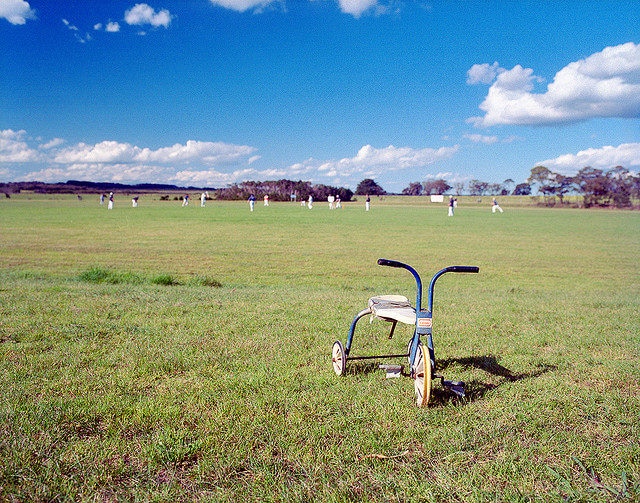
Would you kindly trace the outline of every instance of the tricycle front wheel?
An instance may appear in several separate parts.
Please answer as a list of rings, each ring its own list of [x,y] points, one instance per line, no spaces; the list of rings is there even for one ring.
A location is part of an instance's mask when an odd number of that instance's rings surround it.
[[[413,368],[414,384],[416,403],[418,407],[426,407],[430,398],[432,383],[432,373],[431,362],[427,348],[421,343],[420,343],[417,351]]]

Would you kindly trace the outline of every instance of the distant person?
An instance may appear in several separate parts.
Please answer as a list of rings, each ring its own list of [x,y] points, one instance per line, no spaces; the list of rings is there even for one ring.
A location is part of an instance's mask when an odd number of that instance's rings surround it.
[[[369,211],[370,209],[370,196],[367,194],[365,202],[365,211]]]
[[[106,194],[101,194],[100,197],[100,205],[104,205],[105,195]]]
[[[264,205],[265,207],[269,206],[269,196],[266,194],[265,194],[263,199],[264,201]]]
[[[139,196],[136,196],[132,198],[132,207],[138,207],[138,202]]]
[[[498,203],[495,197],[494,197],[492,201],[492,213],[495,213],[496,211],[500,211],[498,212],[503,213],[503,211],[499,204]]]
[[[328,196],[329,209],[332,210],[335,208],[335,204],[334,206],[335,200],[335,196],[331,195]]]
[[[308,202],[308,209],[312,209],[313,205],[313,196],[311,195],[309,195]]]
[[[182,206],[188,206],[189,202],[189,194],[185,194],[183,197],[183,201]]]
[[[205,207],[207,195],[205,192],[203,192],[200,197],[201,205],[201,207]]]
[[[112,210],[114,205],[114,196],[113,192],[110,192],[109,197],[108,206],[108,210]]]
[[[335,206],[337,209],[341,208],[341,200],[339,195],[337,195],[335,201]]]
[[[449,196],[448,211],[448,216],[450,216],[450,217],[454,216],[454,206],[455,204],[453,196]]]
[[[254,195],[255,194],[251,194],[248,199],[248,200],[250,207],[250,211],[253,212],[254,210],[254,209],[256,198]]]

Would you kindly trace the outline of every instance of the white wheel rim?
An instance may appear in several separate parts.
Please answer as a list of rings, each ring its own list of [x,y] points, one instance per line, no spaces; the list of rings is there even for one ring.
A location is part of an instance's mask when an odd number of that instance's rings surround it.
[[[417,362],[414,368],[414,373],[415,377],[414,386],[417,406],[421,407],[427,404],[429,399],[430,391],[428,388],[430,388],[431,375],[426,373],[430,371],[430,365],[425,368],[425,354],[424,347],[420,344],[416,357]]]
[[[337,375],[341,375],[344,371],[343,358],[343,352],[341,346],[336,342],[333,347],[332,356],[332,361],[334,370]]]

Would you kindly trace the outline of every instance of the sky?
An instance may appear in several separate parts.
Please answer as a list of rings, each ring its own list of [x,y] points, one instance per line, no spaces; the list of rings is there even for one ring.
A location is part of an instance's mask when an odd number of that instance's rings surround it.
[[[606,170],[619,165],[640,172],[640,3],[636,0],[521,0],[145,0],[0,0],[0,181],[160,183],[213,188],[248,181],[291,179],[354,189],[361,180],[371,177],[388,192],[400,192],[411,183],[445,178],[451,185],[476,180],[492,183],[525,182],[534,166],[541,165],[568,176],[587,166]]]

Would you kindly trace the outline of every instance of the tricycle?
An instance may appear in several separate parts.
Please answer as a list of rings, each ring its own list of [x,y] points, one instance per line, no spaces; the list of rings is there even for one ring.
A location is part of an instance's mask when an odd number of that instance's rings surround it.
[[[461,398],[465,396],[464,382],[458,381],[449,381],[436,373],[436,362],[432,331],[434,288],[436,281],[446,273],[479,273],[479,266],[450,266],[440,270],[432,277],[428,289],[427,309],[422,309],[422,282],[419,274],[414,268],[401,262],[381,258],[377,260],[378,265],[406,269],[412,274],[416,282],[416,300],[414,308],[406,297],[399,295],[384,295],[371,297],[368,302],[368,307],[357,314],[352,321],[345,345],[339,340],[334,342],[332,350],[332,362],[335,373],[339,376],[345,375],[347,362],[356,360],[389,359],[408,358],[409,373],[405,374],[403,365],[380,365],[386,372],[388,377],[397,377],[404,375],[411,377],[414,381],[416,404],[420,407],[427,406],[431,395],[432,380],[440,378],[442,386]],[[398,322],[414,326],[413,336],[408,343],[406,353],[397,354],[362,356],[355,356],[351,354],[355,330],[358,321],[368,315],[391,323],[389,338],[392,338]],[[426,336],[426,347],[422,342],[422,336]]]

